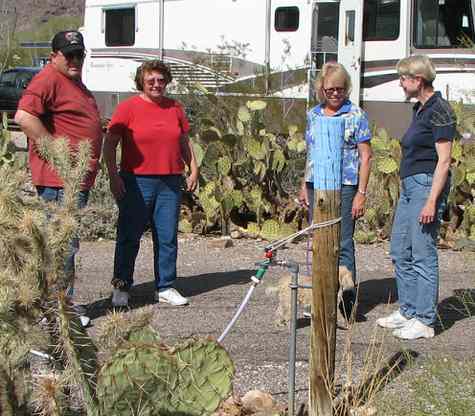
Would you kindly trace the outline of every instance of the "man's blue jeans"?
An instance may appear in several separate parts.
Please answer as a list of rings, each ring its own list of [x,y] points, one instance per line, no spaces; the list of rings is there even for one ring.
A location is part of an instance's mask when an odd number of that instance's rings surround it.
[[[154,255],[154,272],[156,289],[161,290],[171,287],[176,278],[177,242],[178,223],[181,200],[182,175],[137,175],[122,172],[121,176],[124,181],[126,192],[124,197],[118,201],[119,211],[117,230],[117,238],[115,252],[113,286],[128,290],[133,284],[133,274],[141,238],[148,223],[151,223]]]
[[[356,282],[356,274],[355,251],[354,240],[353,238],[355,226],[355,221],[352,217],[352,208],[353,200],[357,191],[357,185],[342,185],[341,192],[341,221],[340,242],[339,265],[344,266],[352,273],[353,282]],[[310,182],[306,182],[309,204],[309,221],[311,222],[313,217],[314,193],[313,183]]]
[[[71,241],[70,246],[70,250],[66,259],[64,268],[66,276],[70,276],[70,284],[67,290],[67,295],[71,297],[73,296],[74,287],[75,263],[75,256],[79,250],[79,237],[74,237]],[[59,187],[37,186],[36,185],[37,195],[47,202],[54,202],[62,205],[64,198],[64,189]],[[89,190],[84,190],[79,192],[78,197],[78,209],[84,208],[87,204],[89,196]]]
[[[408,319],[415,318],[426,325],[433,326],[436,320],[438,297],[439,277],[437,247],[437,240],[440,223],[446,204],[450,186],[449,179],[438,201],[435,221],[429,224],[420,224],[419,215],[427,200],[431,189],[433,174],[421,173],[401,179],[401,192],[394,220],[391,237],[391,255],[395,270],[397,288],[400,307],[400,313]]]

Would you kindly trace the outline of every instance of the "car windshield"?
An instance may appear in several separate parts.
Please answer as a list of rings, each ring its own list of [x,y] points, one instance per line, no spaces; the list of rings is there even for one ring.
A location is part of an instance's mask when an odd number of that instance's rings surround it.
[[[20,72],[22,73],[18,73],[16,81],[17,82],[17,86],[20,87],[25,88],[29,82],[30,82],[34,75],[34,73],[30,72]]]
[[[0,87],[10,87],[14,88],[16,87],[15,83],[16,79],[16,72],[11,71],[13,72],[4,72],[4,73],[0,75]]]

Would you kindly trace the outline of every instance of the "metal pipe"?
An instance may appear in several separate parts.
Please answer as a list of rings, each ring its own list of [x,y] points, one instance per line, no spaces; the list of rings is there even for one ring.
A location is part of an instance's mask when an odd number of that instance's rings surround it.
[[[271,32],[271,24],[272,20],[271,18],[272,4],[272,0],[266,0],[266,14],[265,37],[265,93],[268,94],[270,90],[270,54]]]
[[[165,0],[159,0],[159,59],[163,61],[164,55],[164,4]]]
[[[293,272],[291,283],[289,287],[291,291],[290,331],[289,354],[288,392],[288,416],[294,416],[295,412],[295,395],[296,351],[297,323],[297,310],[298,290],[299,286],[298,282],[299,276],[299,264],[293,264],[291,268]]]

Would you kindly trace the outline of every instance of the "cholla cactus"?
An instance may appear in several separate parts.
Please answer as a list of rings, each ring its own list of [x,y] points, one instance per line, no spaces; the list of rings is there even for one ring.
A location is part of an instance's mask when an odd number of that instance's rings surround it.
[[[73,156],[68,152],[60,158],[57,170],[68,175],[65,181],[68,185],[67,202],[64,207],[49,207],[47,214],[44,204],[37,198],[31,198],[21,191],[26,178],[5,163],[0,169],[3,182],[0,192],[0,357],[2,364],[2,383],[8,386],[7,392],[21,386],[22,395],[13,394],[8,403],[14,415],[27,414],[23,404],[15,397],[21,397],[25,403],[33,401],[31,386],[36,384],[28,368],[31,349],[54,353],[52,346],[60,345],[58,334],[58,297],[62,293],[57,289],[67,286],[67,277],[64,272],[64,258],[69,249],[69,244],[76,231],[76,205],[72,203],[74,196],[69,196],[78,189],[86,171],[89,158],[89,151],[86,145]],[[40,143],[46,158],[64,151],[64,141],[48,141],[44,140]],[[51,323],[50,327],[39,327],[38,322],[43,319]],[[9,414],[6,410],[6,405],[2,404],[2,414]],[[49,399],[54,402],[56,399],[53,394]],[[49,411],[43,414],[61,414]],[[64,369],[65,360],[59,367]]]

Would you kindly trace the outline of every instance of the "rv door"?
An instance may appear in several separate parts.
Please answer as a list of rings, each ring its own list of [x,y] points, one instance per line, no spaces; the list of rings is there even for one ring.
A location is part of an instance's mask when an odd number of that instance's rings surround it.
[[[352,90],[350,98],[355,104],[359,104],[360,100],[360,88],[361,72],[362,50],[363,14],[363,0],[341,0],[340,5],[339,30],[338,43],[338,61],[345,66],[351,76],[352,86]]]

